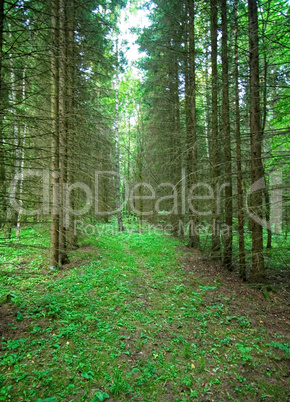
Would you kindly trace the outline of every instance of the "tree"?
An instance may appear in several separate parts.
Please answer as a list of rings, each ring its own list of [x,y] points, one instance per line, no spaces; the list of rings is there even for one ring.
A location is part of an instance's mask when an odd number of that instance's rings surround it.
[[[115,90],[115,164],[116,180],[115,184],[116,188],[115,189],[116,205],[119,231],[121,232],[124,230],[123,223],[121,208],[121,204],[120,181],[120,162],[119,139],[119,49],[118,38],[116,41],[116,67]]]
[[[260,101],[259,66],[259,46],[258,29],[257,0],[248,0],[249,36],[249,55],[250,77],[250,118],[251,152],[251,206],[252,220],[251,224],[252,228],[252,271],[251,280],[254,282],[260,282],[264,280],[264,276],[263,239],[263,229],[261,224],[262,218],[262,195],[261,186],[259,189],[259,180],[263,179],[263,168],[261,156],[262,146],[261,118]]]
[[[189,19],[187,27],[188,25],[189,58],[185,59],[189,62],[189,66],[185,66],[186,70],[188,67],[188,83],[186,86],[186,97],[187,99],[186,112],[188,116],[186,120],[187,122],[187,134],[188,138],[187,142],[188,152],[188,165],[189,187],[190,188],[197,184],[197,133],[196,135],[197,128],[196,105],[196,85],[195,38],[195,24],[194,20],[195,10],[195,4],[194,0],[186,0],[186,13]],[[189,212],[190,219],[192,223],[191,229],[189,235],[189,247],[199,248],[198,223],[197,209],[198,210],[196,199],[194,198],[191,202],[192,208],[194,212]]]
[[[6,181],[4,145],[3,118],[4,116],[4,99],[3,76],[2,66],[3,56],[3,42],[4,20],[4,0],[0,0],[0,184],[0,202],[1,200],[0,209],[0,225],[3,226],[6,216]]]
[[[225,237],[224,253],[223,260],[225,266],[228,270],[232,270],[232,235],[233,217],[232,194],[232,179],[231,156],[230,118],[229,113],[229,86],[228,63],[228,33],[227,10],[227,0],[221,0],[222,24],[222,81],[223,91],[222,102],[222,122],[221,127],[224,141],[224,145],[225,187],[225,221],[227,229],[227,233]]]
[[[163,200],[158,204],[159,216],[155,213],[147,218],[156,223],[160,220],[169,224],[174,234],[178,234],[181,215],[184,215],[183,206],[177,204],[176,199],[181,193],[181,172],[188,164],[186,138],[183,119],[183,103],[181,99],[182,75],[187,74],[189,67],[189,61],[184,66],[184,52],[188,53],[188,49],[184,50],[184,24],[184,3],[174,1],[169,4],[163,0],[157,0],[156,9],[152,17],[152,26],[144,30],[139,39],[140,47],[149,55],[142,62],[142,67],[148,71],[147,78],[144,84],[144,100],[141,105],[144,124],[141,128],[143,137],[142,148],[146,164],[143,168],[143,180],[153,181],[158,198]],[[186,102],[190,103],[190,91],[187,85]],[[191,115],[191,109],[187,108],[187,113]]]
[[[237,6],[237,0],[235,0],[234,9],[234,18],[235,34],[234,41],[235,45],[234,67],[235,89],[235,122],[236,144],[236,154],[237,176],[237,203],[238,225],[239,247],[239,270],[240,278],[246,281],[245,249],[244,240],[244,221],[243,198],[242,173],[241,141],[240,118],[240,108],[239,101],[240,103],[239,90],[239,66],[238,62],[239,58],[238,51],[238,29]]]
[[[212,205],[212,225],[213,229],[212,234],[212,250],[216,256],[220,256],[220,244],[218,202],[217,203],[218,198],[217,189],[219,174],[219,159],[218,122],[218,80],[217,57],[217,0],[210,0],[211,30],[211,57],[212,79],[212,133],[211,137],[212,145],[212,183],[214,195]]]
[[[60,216],[59,183],[59,106],[58,102],[59,96],[59,81],[58,60],[59,54],[58,49],[58,22],[59,24],[58,17],[59,9],[58,0],[53,0],[51,3],[51,131],[52,135],[51,152],[52,158],[51,162],[52,178],[52,205],[51,210],[50,249],[50,267],[58,267],[60,262],[59,254],[60,246],[59,232],[60,224]]]

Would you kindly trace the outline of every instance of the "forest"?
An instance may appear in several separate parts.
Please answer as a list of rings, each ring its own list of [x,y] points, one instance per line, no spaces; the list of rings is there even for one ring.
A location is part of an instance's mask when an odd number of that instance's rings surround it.
[[[0,0],[0,401],[198,401],[287,401],[290,396],[289,377],[290,281],[290,189],[289,185],[290,127],[290,17],[288,0]]]

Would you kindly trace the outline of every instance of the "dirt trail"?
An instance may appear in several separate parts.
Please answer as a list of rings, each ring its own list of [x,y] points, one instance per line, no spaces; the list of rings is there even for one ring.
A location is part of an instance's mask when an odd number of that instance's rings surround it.
[[[228,272],[218,264],[206,259],[197,251],[191,251],[186,248],[182,248],[184,255],[183,261],[184,263],[184,268],[188,274],[189,278],[195,278],[201,276],[210,284],[213,278],[219,279],[220,283],[218,289],[213,289],[208,300],[211,304],[213,300],[218,301],[219,293],[230,299],[230,309],[233,315],[238,314],[248,315],[251,321],[252,326],[263,326],[271,333],[278,333],[290,339],[290,293],[285,286],[280,286],[278,291],[267,291],[266,295],[260,290],[256,289],[249,284],[242,282],[236,273]]]

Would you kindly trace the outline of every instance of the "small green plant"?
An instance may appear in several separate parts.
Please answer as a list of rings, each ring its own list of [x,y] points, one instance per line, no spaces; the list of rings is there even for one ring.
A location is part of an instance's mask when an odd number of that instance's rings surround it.
[[[267,346],[272,346],[270,347],[276,348],[280,350],[284,351],[287,358],[290,358],[290,350],[289,346],[285,343],[283,344],[276,342],[273,341],[273,342],[267,344]]]
[[[109,395],[105,392],[99,391],[97,391],[94,395],[95,398],[92,399],[92,402],[98,402],[98,401],[102,402],[106,400],[107,399],[109,399]]]
[[[113,382],[111,386],[110,387],[110,392],[116,396],[118,397],[119,396],[123,393],[128,394],[130,390],[130,386],[122,376],[122,373],[117,369],[116,369],[113,376],[112,381]]]
[[[238,350],[241,354],[242,362],[242,364],[245,364],[251,362],[253,359],[250,353],[252,351],[252,347],[248,347],[242,344],[237,343],[236,346]]]

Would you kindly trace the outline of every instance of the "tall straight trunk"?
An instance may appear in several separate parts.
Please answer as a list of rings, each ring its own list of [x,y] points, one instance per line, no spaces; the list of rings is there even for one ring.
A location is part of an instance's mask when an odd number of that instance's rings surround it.
[[[190,138],[190,131],[192,115],[191,116],[190,91],[189,66],[189,29],[188,25],[189,25],[188,17],[189,9],[188,11],[189,5],[189,0],[186,0],[185,5],[185,12],[184,37],[184,71],[185,93],[185,115],[186,135],[187,149],[188,155],[186,163],[187,163],[187,175],[189,175],[189,150],[188,152],[189,147],[188,143]]]
[[[143,220],[144,205],[143,200],[143,184],[144,180],[143,175],[143,139],[142,134],[143,136],[142,125],[140,128],[141,120],[140,112],[138,109],[138,115],[137,120],[138,118],[137,129],[137,153],[136,157],[137,175],[138,182],[139,186],[138,189],[137,208],[139,212],[138,218],[139,232],[142,232]]]
[[[175,139],[174,143],[175,149],[174,158],[175,162],[174,166],[175,174],[174,179],[176,183],[176,191],[177,189],[179,200],[182,193],[182,182],[180,182],[180,173],[184,167],[184,158],[182,155],[181,121],[180,118],[180,97],[179,84],[180,82],[179,77],[180,71],[178,59],[175,48],[174,51],[174,101],[175,127],[174,125]],[[173,227],[174,233],[177,237],[179,234],[179,225],[182,221],[184,217],[184,213],[182,205],[180,205],[176,212],[173,213],[174,219]]]
[[[264,72],[263,98],[263,115],[262,124],[261,135],[263,138],[264,134],[266,125],[267,113],[267,83],[268,69],[268,65],[265,53],[263,59],[264,64],[263,68]],[[264,191],[265,207],[265,211],[266,223],[267,221],[270,225],[270,197],[268,187],[266,182],[265,185]],[[270,227],[268,225],[267,230],[267,249],[271,249],[272,245],[272,232]]]
[[[26,138],[27,126],[25,123],[22,134],[23,136],[21,153],[20,160],[19,173],[20,171],[19,188],[19,210],[17,215],[16,228],[16,237],[20,239],[21,219],[23,212],[22,204],[23,204],[22,196],[23,190],[24,169],[25,153],[25,144]]]
[[[13,60],[13,55],[9,52],[10,81],[11,91],[10,93],[11,99],[10,107],[12,112],[13,120],[12,124],[13,126],[13,131],[14,153],[13,157],[14,161],[14,176],[20,174],[21,145],[22,141],[19,124],[16,111],[17,98],[17,90],[16,81],[15,68]],[[6,221],[4,227],[4,238],[8,240],[11,236],[12,228],[13,227],[16,214],[16,211],[12,210],[11,208],[7,208]],[[7,27],[9,34],[9,39],[12,40],[11,25],[9,22]],[[19,203],[21,203],[20,196],[18,192],[17,198],[18,196]],[[19,190],[16,185],[15,191]]]
[[[122,215],[121,210],[121,204],[120,181],[120,163],[119,140],[119,73],[118,69],[119,57],[118,38],[117,41],[116,46],[117,64],[115,96],[115,161],[116,181],[115,192],[116,202],[117,214],[118,224],[118,228],[120,232],[124,231]]]
[[[259,54],[258,31],[257,0],[248,0],[249,30],[249,54],[250,76],[250,122],[251,144],[251,182],[252,186],[251,203],[252,223],[252,271],[251,280],[254,282],[262,282],[265,274],[264,269],[263,246],[263,234],[261,222],[262,216],[262,199],[263,193],[259,188],[255,188],[257,181],[263,177],[263,169],[261,156],[262,150],[262,141],[261,120],[259,82]]]
[[[218,141],[218,82],[217,59],[217,0],[211,0],[210,4],[211,24],[211,56],[212,78],[212,184],[214,195],[212,206],[212,251],[216,256],[220,256],[220,240],[219,227],[218,204],[217,202],[218,198],[217,189],[219,172],[218,159],[219,144]]]
[[[50,237],[50,267],[59,267],[59,223],[60,219],[59,212],[59,139],[58,103],[58,98],[59,92],[58,88],[59,84],[58,69],[58,0],[52,0],[51,3],[51,125],[52,137],[51,148],[52,190],[51,222]]]
[[[127,172],[126,176],[128,185],[130,186],[130,182],[131,176],[130,172],[131,170],[131,159],[130,161],[131,155],[131,125],[130,120],[131,116],[129,113],[128,120],[128,137],[127,156]],[[126,214],[129,221],[130,221],[131,209],[129,199],[126,204]]]
[[[2,77],[3,71],[2,67],[3,57],[3,42],[4,20],[4,0],[0,0],[0,228],[5,223],[6,215],[6,178],[5,161],[4,138],[3,125],[4,109],[4,105],[3,98],[4,100],[3,81]]]
[[[67,142],[68,146],[67,157],[67,182],[69,186],[74,182],[75,172],[75,153],[76,149],[75,142],[75,117],[74,113],[75,109],[74,94],[75,83],[74,64],[74,59],[75,55],[74,46],[75,36],[74,32],[75,22],[75,1],[71,0],[68,8],[67,6],[67,38],[68,42],[67,51],[67,129],[68,135]],[[68,248],[73,249],[78,247],[76,234],[74,232],[74,226],[69,215],[69,211],[65,211],[66,215],[65,219],[67,228],[67,242]],[[70,200],[70,206],[72,210],[75,208],[75,197],[73,193]]]
[[[183,75],[184,73],[185,93],[185,118],[186,138],[184,152],[186,156],[182,170],[184,177],[181,184],[183,187],[183,196],[185,199],[188,192],[188,188],[185,188],[185,182],[188,183],[189,167],[189,144],[191,120],[192,116],[191,117],[190,102],[190,94],[189,71],[189,31],[188,33],[189,27],[188,28],[189,23],[188,18],[189,9],[188,1],[189,0],[185,1],[184,10],[185,14],[184,23],[184,55],[183,60],[184,68]],[[185,205],[181,206],[183,214],[188,213],[185,209]]]
[[[177,54],[175,47],[175,38],[177,34],[175,30],[175,33],[169,41],[168,46],[170,50],[168,68],[169,106],[170,107],[169,116],[170,138],[171,143],[170,146],[170,155],[168,155],[172,161],[170,168],[171,178],[172,182],[176,183],[175,190],[180,196],[181,190],[179,179],[179,173],[182,167],[182,159],[180,154],[181,146],[181,140],[180,136],[181,132],[180,123],[180,112],[179,89],[179,68]],[[170,215],[170,222],[172,226],[172,234],[178,237],[179,219],[182,219],[181,212],[181,207],[179,212],[176,208]]]
[[[66,54],[67,44],[66,40],[67,36],[65,8],[65,0],[59,0],[59,170],[60,174],[59,183],[59,197],[60,201],[59,218],[59,264],[60,266],[68,262],[67,249],[67,226],[65,220],[66,213],[65,208],[66,204],[65,199],[65,192],[64,187],[67,182],[67,110],[66,106],[67,98],[67,78],[66,74],[67,70],[67,56]]]
[[[268,63],[267,58],[268,56],[266,52],[264,52],[263,57],[263,76],[264,74],[263,80],[264,84],[263,85],[263,103],[262,122],[262,126],[261,133],[262,137],[264,137],[265,130],[266,126],[267,116],[267,91],[268,69]],[[265,184],[264,192],[265,208],[265,212],[266,222],[270,223],[270,212],[271,208],[270,201],[270,197],[268,187],[266,182]],[[272,232],[270,227],[268,225],[267,230],[267,249],[272,249]],[[269,21],[270,7],[270,1],[269,3],[265,20],[268,22]],[[263,26],[262,34],[262,38],[263,44],[266,40],[265,35],[265,26]]]
[[[189,18],[189,22],[188,26],[189,32],[188,38],[189,42],[189,96],[190,104],[189,106],[191,115],[190,116],[190,126],[188,132],[189,135],[188,140],[188,164],[189,188],[197,184],[197,143],[196,128],[197,124],[196,117],[196,81],[195,77],[196,73],[195,58],[195,22],[194,18],[195,14],[195,0],[187,0]],[[197,248],[199,247],[198,223],[198,215],[197,213],[198,207],[196,198],[191,200],[192,211],[189,212],[189,216],[191,221],[189,237],[189,246]]]
[[[16,228],[16,238],[20,238],[21,219],[23,211],[22,205],[23,203],[22,199],[23,187],[24,172],[25,150],[25,146],[27,130],[27,126],[25,122],[23,129],[22,136],[21,148],[20,165],[19,169],[20,173],[19,188],[19,206],[20,206],[17,217]],[[23,70],[22,89],[22,99],[24,102],[26,95],[25,72],[25,69]]]
[[[236,153],[237,175],[237,199],[238,221],[239,250],[239,274],[241,279],[246,280],[245,250],[244,233],[244,221],[243,198],[242,175],[241,150],[240,118],[239,95],[239,78],[238,51],[238,29],[237,6],[237,0],[235,0],[234,9],[235,38],[235,55],[234,60],[235,66],[235,70],[234,74],[235,78],[235,120],[236,142]]]
[[[210,108],[211,110],[210,101],[210,83],[208,69],[209,71],[209,65],[208,63],[209,59],[209,55],[208,48],[206,48],[205,61],[205,99],[206,103],[205,112],[205,120],[206,142],[206,154],[209,162],[210,161],[211,149],[210,133],[211,129],[211,117]]]
[[[224,142],[224,150],[225,182],[225,221],[227,229],[227,234],[225,238],[223,263],[228,270],[232,270],[232,229],[233,221],[232,190],[232,179],[231,156],[230,120],[229,115],[229,87],[228,64],[228,41],[227,6],[227,0],[221,0],[222,22],[222,85],[223,89],[222,104],[222,130]]]

